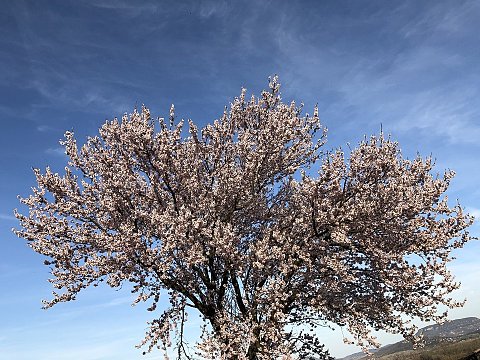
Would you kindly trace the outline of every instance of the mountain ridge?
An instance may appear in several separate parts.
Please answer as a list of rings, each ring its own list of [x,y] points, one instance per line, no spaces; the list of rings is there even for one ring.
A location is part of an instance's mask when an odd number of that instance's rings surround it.
[[[426,326],[418,330],[417,335],[423,335],[424,339],[425,347],[432,347],[440,343],[453,342],[464,340],[477,334],[480,336],[480,319],[476,317],[468,317],[464,318],[449,320],[442,324],[435,324]],[[378,349],[371,350],[375,359],[398,352],[412,350],[413,346],[410,342],[403,340],[399,342],[383,346]],[[362,360],[367,359],[366,353],[361,352],[357,352],[341,358],[335,358],[338,360]]]

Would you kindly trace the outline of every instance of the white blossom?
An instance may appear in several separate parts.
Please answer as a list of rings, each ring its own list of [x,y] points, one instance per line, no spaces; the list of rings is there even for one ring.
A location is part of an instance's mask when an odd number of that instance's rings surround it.
[[[27,215],[16,213],[21,225],[15,234],[27,240],[33,250],[46,256],[52,275],[51,284],[58,290],[44,307],[71,300],[84,288],[104,282],[115,288],[128,281],[138,295],[136,302],[151,301],[150,311],[154,311],[163,291],[169,294],[170,307],[153,320],[143,342],[149,349],[175,347],[179,358],[184,355],[183,328],[187,307],[199,310],[206,325],[195,356],[218,359],[290,359],[325,354],[319,339],[304,329],[320,327],[329,321],[346,327],[353,336],[352,341],[366,349],[377,344],[370,331],[380,328],[413,340],[416,329],[408,319],[442,321],[447,314],[438,314],[439,307],[461,306],[448,296],[458,286],[445,265],[451,260],[451,252],[472,238],[466,229],[474,220],[457,205],[450,207],[444,195],[453,176],[451,170],[440,176],[432,175],[433,159],[417,157],[411,161],[402,157],[398,144],[382,135],[367,139],[346,155],[340,150],[330,152],[322,151],[327,130],[321,125],[316,106],[312,116],[301,117],[301,107],[281,102],[278,80],[275,76],[260,98],[246,99],[244,89],[219,119],[199,130],[192,120],[188,121],[188,138],[183,131],[183,121],[176,122],[172,104],[168,125],[163,118],[153,121],[147,108],[105,123],[96,137],[91,137],[80,149],[72,132],[66,132],[63,144],[70,159],[64,175],[34,169],[38,184],[29,197],[20,200],[30,208]]]

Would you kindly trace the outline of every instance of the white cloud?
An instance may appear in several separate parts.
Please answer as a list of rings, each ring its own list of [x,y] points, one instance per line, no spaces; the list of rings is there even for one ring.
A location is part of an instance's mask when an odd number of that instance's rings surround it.
[[[45,153],[49,155],[60,156],[66,156],[65,151],[66,150],[62,147],[58,147],[54,148],[49,148],[45,150]]]
[[[473,89],[466,88],[459,90],[439,90],[425,91],[418,93],[412,98],[408,109],[397,121],[395,125],[395,130],[402,131],[421,130],[430,135],[444,138],[450,143],[454,144],[463,143],[478,144],[480,137],[480,123],[477,122],[480,115],[480,111],[473,106],[474,100],[479,94]]]
[[[37,127],[37,131],[42,132],[47,132],[55,130],[54,128],[48,125],[42,124],[43,125],[38,125]]]
[[[14,221],[17,219],[12,215],[0,213],[0,220]]]
[[[352,43],[352,47],[347,49],[342,44],[342,32],[338,44],[311,42],[312,38],[305,35],[304,29],[298,27],[296,20],[287,14],[278,20],[279,25],[274,37],[285,64],[281,80],[288,84],[288,88],[300,94],[320,92],[330,90],[335,102],[325,106],[336,107],[330,115],[357,128],[378,128],[381,122],[387,130],[402,135],[420,131],[427,141],[445,141],[449,144],[477,145],[480,138],[480,111],[476,105],[480,96],[478,88],[478,73],[472,53],[462,48],[455,48],[454,37],[446,45],[442,40],[447,32],[464,33],[473,28],[471,22],[467,21],[480,7],[466,1],[460,8],[442,5],[419,14],[397,34],[401,48],[387,44],[370,45],[370,54]],[[402,42],[402,30],[425,34]],[[385,17],[392,17],[392,12],[385,12]],[[392,21],[390,31],[396,29]],[[392,19],[398,21],[397,12]],[[369,19],[377,24],[378,19]],[[358,31],[366,31],[361,26]]]
[[[472,24],[476,24],[480,7],[478,1],[472,0],[456,2],[456,6],[450,6],[446,3],[440,2],[435,3],[421,16],[412,20],[401,29],[406,38],[418,35],[423,36],[437,32],[444,36],[460,35],[464,34],[468,23]]]

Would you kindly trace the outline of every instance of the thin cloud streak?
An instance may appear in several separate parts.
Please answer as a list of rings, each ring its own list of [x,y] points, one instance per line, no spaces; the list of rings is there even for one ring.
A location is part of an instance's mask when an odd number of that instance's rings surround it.
[[[7,214],[0,213],[0,220],[12,221],[16,221],[17,219],[16,220],[15,216]]]
[[[351,124],[354,128],[362,124],[374,129],[382,122],[387,129],[401,135],[419,130],[427,137],[433,140],[446,138],[450,144],[466,144],[477,145],[480,134],[480,111],[475,104],[480,96],[478,88],[478,63],[472,61],[472,53],[462,48],[452,52],[452,46],[439,41],[445,30],[439,24],[448,14],[449,7],[439,5],[422,16],[418,17],[398,32],[399,41],[408,27],[412,33],[408,36],[413,37],[415,33],[421,33],[425,37],[421,41],[406,45],[399,51],[395,51],[395,47],[376,48],[369,54],[354,46],[348,49],[330,44],[323,46],[304,36],[304,31],[288,13],[281,18],[276,35],[278,47],[287,61],[284,70],[289,88],[294,87],[296,93],[308,93],[323,93],[316,85],[326,83],[337,89],[336,93],[325,93],[326,97],[333,96],[334,102],[327,103],[334,113],[328,116],[341,116],[338,111],[345,111],[341,121]],[[450,16],[457,20],[470,11],[480,14],[479,7],[467,1],[459,14]],[[471,23],[456,23],[456,32],[464,33]],[[392,12],[376,14],[388,18],[405,10],[400,7]],[[368,21],[378,21],[376,17],[371,17]],[[289,23],[288,30],[281,23]],[[362,32],[362,27],[358,25],[358,32]],[[465,72],[469,67],[471,72]]]
[[[66,157],[65,148],[61,147],[56,147],[58,148],[49,148],[45,150],[45,153],[49,155],[57,156],[62,157]]]

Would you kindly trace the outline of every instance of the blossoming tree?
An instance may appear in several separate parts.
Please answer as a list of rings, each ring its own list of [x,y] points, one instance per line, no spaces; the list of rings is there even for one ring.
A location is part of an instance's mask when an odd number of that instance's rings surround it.
[[[451,260],[451,249],[462,247],[471,237],[466,229],[474,220],[458,205],[450,207],[444,194],[453,175],[450,170],[441,176],[432,174],[432,159],[419,157],[409,160],[402,157],[398,144],[381,135],[362,142],[346,156],[342,151],[323,152],[326,130],[321,124],[316,107],[312,115],[301,116],[301,107],[280,101],[278,80],[274,77],[260,98],[246,99],[244,90],[217,121],[199,130],[191,120],[186,132],[183,121],[176,123],[172,106],[169,121],[152,119],[147,108],[105,123],[98,136],[90,138],[79,150],[73,133],[67,132],[63,141],[69,161],[64,174],[34,169],[38,184],[30,196],[20,200],[29,207],[29,215],[16,214],[22,227],[15,234],[26,239],[33,250],[47,257],[45,264],[51,267],[53,288],[59,289],[45,307],[72,300],[81,290],[104,281],[114,288],[129,282],[138,300],[152,303],[149,310],[154,311],[162,292],[169,292],[170,306],[152,321],[143,343],[148,349],[173,347],[178,358],[186,357],[224,359],[261,359],[329,357],[312,330],[329,322],[345,327],[352,335],[352,341],[366,349],[376,343],[371,330],[381,329],[413,339],[416,329],[408,319],[441,321],[447,315],[438,309],[461,306],[448,295],[458,287],[445,265]],[[185,350],[183,331],[188,307],[198,310],[205,322],[203,334],[194,355]]]

